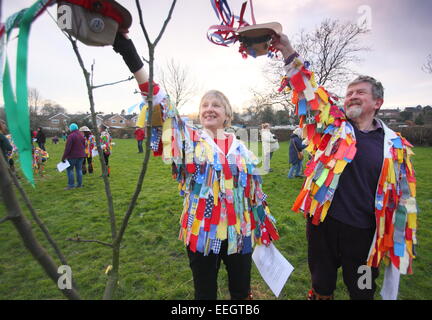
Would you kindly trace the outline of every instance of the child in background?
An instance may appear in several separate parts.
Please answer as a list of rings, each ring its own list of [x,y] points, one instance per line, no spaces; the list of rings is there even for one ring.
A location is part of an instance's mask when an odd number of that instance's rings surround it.
[[[38,147],[34,147],[32,152],[33,156],[33,169],[35,174],[39,174],[42,178],[44,174],[45,163],[49,157],[49,154],[45,151]]]

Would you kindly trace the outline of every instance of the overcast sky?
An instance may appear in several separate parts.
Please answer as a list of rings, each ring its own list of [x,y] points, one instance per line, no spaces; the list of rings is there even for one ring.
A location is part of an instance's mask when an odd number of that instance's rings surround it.
[[[276,21],[281,23],[286,34],[291,38],[302,29],[311,30],[327,18],[356,23],[366,12],[359,9],[366,8],[370,13],[371,32],[363,41],[373,49],[361,55],[363,62],[353,67],[355,71],[373,76],[381,81],[385,88],[385,100],[383,108],[403,107],[421,105],[432,105],[432,75],[422,71],[421,67],[432,50],[432,1],[428,0],[326,0],[255,0],[253,4],[257,23]],[[172,58],[189,68],[191,75],[201,85],[195,96],[183,109],[183,113],[197,111],[199,99],[206,90],[217,89],[227,94],[236,112],[247,106],[251,97],[250,89],[264,86],[262,67],[268,58],[264,57],[243,59],[238,52],[238,43],[228,48],[214,45],[206,39],[208,26],[219,23],[208,0],[178,0],[171,20],[162,39],[156,49],[156,62],[162,65]],[[28,85],[38,89],[42,98],[55,101],[71,112],[85,112],[89,110],[87,91],[82,73],[70,44],[48,14],[44,13],[32,26],[30,37],[29,54]],[[80,45],[81,53],[89,70],[92,60],[96,60],[94,81],[96,85],[126,79],[130,74],[120,56],[109,47],[91,47]],[[124,83],[95,90],[96,109],[105,113],[121,111],[140,101],[140,97],[134,93],[136,86],[134,80]],[[145,25],[148,29],[152,39],[156,37],[167,15],[171,0],[141,1]],[[148,57],[145,39],[140,27],[135,0],[119,0],[132,14],[134,19],[130,34],[140,54]],[[15,12],[32,4],[31,0],[4,0],[2,11],[2,21]],[[16,40],[12,40],[8,47],[8,58],[14,69],[16,56]],[[238,14],[242,0],[229,0],[230,8]],[[251,23],[248,9],[244,18]],[[52,6],[49,10],[55,16],[56,7]]]

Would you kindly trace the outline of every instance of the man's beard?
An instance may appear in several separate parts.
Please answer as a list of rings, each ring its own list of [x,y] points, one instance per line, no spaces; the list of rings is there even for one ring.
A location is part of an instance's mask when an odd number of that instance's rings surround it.
[[[355,106],[347,108],[346,113],[347,117],[350,119],[355,119],[361,116],[363,109],[359,106]]]

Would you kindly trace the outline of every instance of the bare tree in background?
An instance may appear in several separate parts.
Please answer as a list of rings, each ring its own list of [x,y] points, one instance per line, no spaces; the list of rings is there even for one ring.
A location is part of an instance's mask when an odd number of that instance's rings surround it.
[[[354,70],[355,65],[362,61],[359,55],[371,49],[362,43],[363,36],[367,34],[369,30],[355,23],[347,22],[343,23],[338,20],[332,20],[326,19],[318,26],[313,31],[307,32],[303,30],[296,36],[292,40],[293,46],[303,59],[310,64],[310,70],[314,71],[317,83],[324,86],[328,89],[337,92],[345,88],[346,84],[356,73]],[[293,106],[291,102],[291,93],[285,91],[277,92],[281,79],[285,74],[283,60],[270,60],[263,68],[264,77],[268,80],[269,86],[260,91],[252,90],[253,94],[260,96],[268,103],[270,103],[274,106],[281,106],[284,111],[292,110]]]
[[[429,54],[427,58],[427,59],[426,63],[422,66],[422,70],[427,73],[432,74],[432,54]]]
[[[41,126],[41,121],[38,108],[39,108],[42,101],[42,98],[39,92],[36,88],[29,88],[28,93],[28,102],[30,118],[30,125],[32,128],[36,128],[40,126]]]
[[[187,67],[183,65],[179,62],[172,58],[169,62],[166,63],[165,68],[161,68],[159,72],[160,81],[166,93],[170,96],[170,100],[173,105],[179,108],[188,102],[193,96],[197,89],[197,83],[192,77]]]
[[[39,114],[45,115],[46,116],[51,116],[60,113],[66,113],[66,109],[57,103],[53,101],[49,100],[45,100],[44,99],[42,108],[40,110]]]
[[[30,110],[30,112],[34,112],[36,115],[38,112],[38,106],[39,108],[41,101],[42,103],[42,98],[39,92],[36,88],[29,88],[28,93],[28,103]]]
[[[356,74],[353,68],[355,64],[357,64],[363,60],[358,55],[370,50],[369,47],[362,44],[363,36],[370,31],[354,23],[348,22],[343,23],[337,20],[333,20],[326,19],[313,32],[307,33],[302,29],[298,38],[294,43],[294,47],[303,58],[310,63],[310,67],[315,73],[317,83],[332,89],[345,88],[345,84]]]

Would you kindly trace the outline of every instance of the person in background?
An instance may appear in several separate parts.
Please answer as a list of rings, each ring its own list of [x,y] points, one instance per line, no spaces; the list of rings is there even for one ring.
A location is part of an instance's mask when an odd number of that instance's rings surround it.
[[[302,144],[301,136],[302,136],[302,128],[296,128],[290,138],[289,155],[289,163],[292,164],[288,174],[288,178],[291,179],[295,177],[304,177],[301,173],[303,166],[303,149],[307,147]]]
[[[7,137],[6,138],[7,132],[7,128],[5,123],[1,120],[0,121],[0,148],[1,153],[4,157],[4,158],[9,164],[10,166],[9,155],[13,152],[13,148]]]
[[[82,166],[85,156],[86,158],[85,147],[85,140],[81,133],[79,132],[77,124],[73,123],[69,126],[71,132],[68,137],[66,143],[64,152],[62,158],[62,162],[68,161],[70,165],[67,169],[68,185],[64,190],[69,190],[76,187],[81,189],[82,185]],[[74,170],[75,169],[76,174],[77,184],[75,187]]]
[[[92,150],[95,148],[96,144],[95,138],[91,131],[87,126],[84,126],[79,129],[84,135],[85,141],[85,150],[86,156],[83,161],[82,167],[82,171],[84,175],[88,172],[90,174],[94,173],[93,172],[92,155]],[[86,165],[87,162],[87,167]]]
[[[62,136],[61,136],[64,142],[65,141],[66,141],[68,135],[66,131],[67,130],[63,130],[62,132]]]
[[[279,145],[278,140],[275,136],[270,130],[270,126],[271,127],[269,123],[264,123],[260,126],[262,127],[261,136],[263,152],[263,166],[266,173],[271,172],[272,172],[271,166],[270,162],[273,155],[273,152],[279,149]]]
[[[53,144],[57,144],[59,141],[59,139],[57,135],[56,134],[53,138],[52,136],[52,142]]]
[[[39,127],[37,131],[36,139],[37,145],[38,143],[39,148],[45,151],[46,151],[45,147],[46,139],[45,133],[43,131],[42,127]]]
[[[102,124],[102,125],[99,126],[100,138],[100,144],[103,152],[103,156],[108,172],[107,176],[109,177],[111,172],[109,164],[109,158],[111,154],[112,146],[112,140],[111,136],[108,131],[106,126]]]
[[[137,141],[138,149],[138,153],[143,153],[143,141],[145,138],[145,132],[143,128],[137,127],[134,133],[135,137]]]
[[[45,166],[45,164],[49,157],[49,154],[44,150],[38,147],[33,147],[32,150],[33,161],[32,162],[34,172],[42,177],[44,176]]]
[[[0,146],[1,144],[3,145],[2,150],[3,150],[7,149],[6,156],[5,160],[6,159],[12,171],[12,172],[16,174],[17,178],[21,178],[17,175],[15,168],[14,163],[15,165],[14,159],[14,155],[17,151],[17,149],[13,141],[12,136],[13,135],[7,133],[8,131],[6,123],[1,120],[0,121],[0,134],[4,135],[8,141],[8,142],[4,141],[0,142]],[[9,143],[12,148],[12,149],[9,148],[7,144]]]

